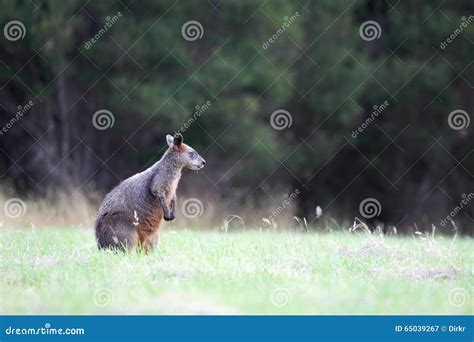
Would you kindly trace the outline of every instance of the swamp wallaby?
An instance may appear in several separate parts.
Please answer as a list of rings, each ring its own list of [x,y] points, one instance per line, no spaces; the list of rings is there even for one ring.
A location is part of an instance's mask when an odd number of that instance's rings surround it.
[[[108,248],[130,250],[141,248],[146,251],[152,249],[158,238],[159,230],[163,219],[167,221],[174,220],[177,206],[176,191],[183,167],[193,170],[198,170],[203,168],[206,162],[194,149],[183,143],[183,138],[179,133],[174,136],[167,135],[166,140],[169,147],[158,162],[149,168],[123,181],[109,193],[105,196],[98,213],[95,226],[96,236],[99,248]]]

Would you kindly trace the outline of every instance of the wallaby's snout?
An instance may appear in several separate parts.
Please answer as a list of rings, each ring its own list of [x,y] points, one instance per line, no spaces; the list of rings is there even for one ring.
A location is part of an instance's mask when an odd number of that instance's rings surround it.
[[[200,169],[204,168],[204,167],[206,163],[205,159],[200,156],[199,155],[199,159],[197,163],[199,168]]]
[[[192,170],[198,170],[203,169],[206,163],[205,159],[200,156],[197,152],[190,148],[192,150],[188,152],[188,158],[187,167]]]

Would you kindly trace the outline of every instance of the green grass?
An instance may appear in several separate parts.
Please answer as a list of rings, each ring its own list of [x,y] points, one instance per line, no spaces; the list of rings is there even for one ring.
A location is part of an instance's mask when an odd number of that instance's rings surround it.
[[[384,237],[358,233],[309,234],[285,232],[262,232],[252,231],[228,233],[205,231],[175,231],[164,230],[159,248],[150,254],[104,252],[96,249],[93,231],[80,229],[13,229],[1,228],[0,233],[0,313],[5,314],[473,314],[472,286],[474,277],[472,239],[454,239],[447,237]]]

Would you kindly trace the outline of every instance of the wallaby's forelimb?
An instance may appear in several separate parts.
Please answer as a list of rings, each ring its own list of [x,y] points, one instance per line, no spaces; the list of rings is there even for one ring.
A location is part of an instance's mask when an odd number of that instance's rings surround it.
[[[174,219],[175,217],[170,211],[166,202],[166,198],[164,194],[160,193],[154,193],[155,198],[156,197],[160,204],[163,210],[163,217],[165,221],[170,221]]]
[[[174,219],[176,217],[176,213],[177,199],[176,193],[175,193],[172,199],[170,204],[171,208],[171,217]]]

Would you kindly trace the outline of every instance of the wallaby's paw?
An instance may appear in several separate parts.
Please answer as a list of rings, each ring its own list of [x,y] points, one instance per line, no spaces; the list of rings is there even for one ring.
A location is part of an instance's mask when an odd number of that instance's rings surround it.
[[[164,220],[167,221],[173,221],[175,218],[175,216],[173,215],[168,216],[170,217],[164,216]]]

